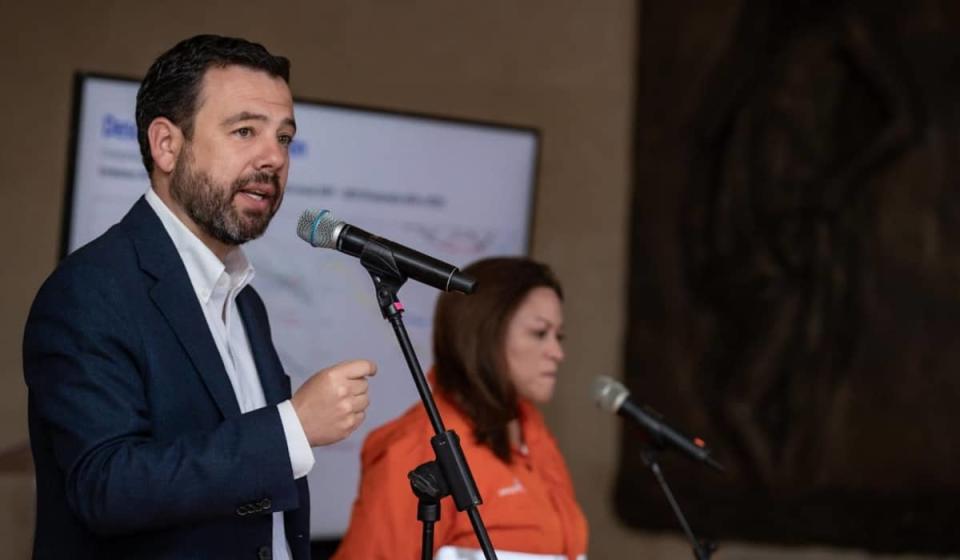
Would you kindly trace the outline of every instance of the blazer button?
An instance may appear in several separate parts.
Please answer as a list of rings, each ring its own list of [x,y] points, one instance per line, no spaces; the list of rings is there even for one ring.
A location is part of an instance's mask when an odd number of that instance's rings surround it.
[[[272,560],[272,547],[264,545],[258,549],[258,560]]]
[[[246,505],[241,505],[236,509],[236,513],[240,516],[245,516],[249,514],[250,510],[248,506]]]
[[[272,504],[271,500],[268,498],[263,498],[259,503],[260,508],[263,510],[268,510],[271,508]]]

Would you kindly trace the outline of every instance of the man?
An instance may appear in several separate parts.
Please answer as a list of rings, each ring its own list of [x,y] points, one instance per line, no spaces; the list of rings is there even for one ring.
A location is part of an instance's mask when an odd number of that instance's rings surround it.
[[[154,61],[137,94],[137,121],[140,147],[152,186],[119,224],[63,261],[39,291],[27,322],[24,343],[24,372],[29,391],[29,424],[37,477],[36,558],[198,558],[309,558],[309,506],[305,476],[314,463],[310,446],[330,444],[346,437],[362,422],[367,404],[367,378],[376,366],[363,360],[339,364],[314,374],[294,395],[271,341],[265,306],[249,284],[253,271],[239,245],[262,234],[281,202],[288,174],[288,147],[296,131],[287,60],[245,40],[200,35],[180,43]]]

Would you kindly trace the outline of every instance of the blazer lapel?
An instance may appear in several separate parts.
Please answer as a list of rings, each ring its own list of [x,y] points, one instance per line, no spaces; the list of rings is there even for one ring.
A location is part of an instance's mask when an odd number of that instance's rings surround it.
[[[252,287],[248,286],[237,295],[237,305],[241,316],[264,393],[267,404],[274,405],[289,398],[291,394],[290,380],[283,370],[271,339],[266,312],[261,300]]]
[[[141,198],[124,219],[125,224],[132,228],[133,240],[136,247],[142,269],[157,280],[149,294],[156,305],[173,330],[224,417],[240,416],[239,405],[201,308],[181,259],[158,217],[145,199]]]

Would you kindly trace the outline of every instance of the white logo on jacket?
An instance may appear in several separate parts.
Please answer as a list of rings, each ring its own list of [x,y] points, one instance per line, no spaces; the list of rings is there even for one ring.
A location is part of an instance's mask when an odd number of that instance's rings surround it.
[[[513,483],[509,486],[501,488],[497,491],[497,496],[502,497],[525,492],[525,488],[520,481],[515,477]]]

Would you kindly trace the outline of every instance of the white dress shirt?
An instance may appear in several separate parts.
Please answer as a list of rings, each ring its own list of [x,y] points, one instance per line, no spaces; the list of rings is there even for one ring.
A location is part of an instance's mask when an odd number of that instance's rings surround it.
[[[266,406],[265,397],[245,330],[236,305],[236,296],[253,278],[255,270],[239,247],[227,254],[223,262],[180,221],[151,188],[144,197],[158,216],[174,244],[186,269],[232,386],[242,414]],[[305,476],[313,467],[315,460],[304,431],[291,402],[287,400],[277,405],[285,436],[294,479]],[[273,559],[289,560],[291,555],[284,531],[283,511],[273,514]]]

